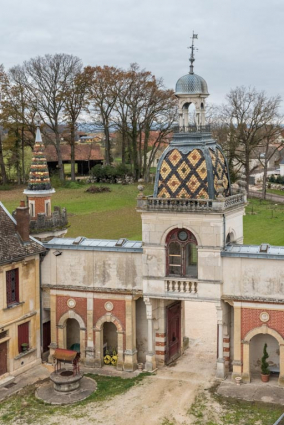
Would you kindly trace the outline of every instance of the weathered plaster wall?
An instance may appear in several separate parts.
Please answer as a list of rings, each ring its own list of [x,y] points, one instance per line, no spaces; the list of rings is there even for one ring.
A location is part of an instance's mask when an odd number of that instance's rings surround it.
[[[78,250],[62,250],[62,255],[56,257],[53,253],[54,250],[50,250],[45,259],[42,266],[42,281],[44,285],[51,285],[72,286],[76,287],[81,286],[91,288],[134,289],[142,289],[141,267],[142,253],[113,252]]]
[[[226,295],[240,296],[253,298],[258,297],[264,297],[268,299],[284,299],[284,260],[264,259],[251,258],[223,257],[223,293]]]

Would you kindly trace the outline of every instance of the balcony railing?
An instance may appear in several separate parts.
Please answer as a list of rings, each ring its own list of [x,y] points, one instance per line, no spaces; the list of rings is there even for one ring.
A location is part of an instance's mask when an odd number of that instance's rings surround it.
[[[137,209],[147,211],[176,211],[180,212],[201,211],[222,211],[237,205],[243,205],[246,201],[246,195],[242,193],[240,194],[232,195],[232,196],[218,200],[202,199],[181,199],[173,198],[154,198],[151,196],[145,197],[141,197],[137,199]]]
[[[178,294],[176,293],[183,294],[197,294],[197,288],[198,282],[194,280],[174,280],[168,279],[166,280],[165,281],[165,292],[168,293],[173,293]]]
[[[211,131],[209,123],[208,125],[199,126],[195,125],[179,126],[174,126],[173,128],[173,132],[176,133],[210,133]]]

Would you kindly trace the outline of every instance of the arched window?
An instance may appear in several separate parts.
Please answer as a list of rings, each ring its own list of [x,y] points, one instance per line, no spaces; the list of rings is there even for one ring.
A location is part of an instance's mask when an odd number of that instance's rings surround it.
[[[196,239],[192,233],[186,229],[175,229],[168,234],[166,242],[167,244],[167,275],[170,276],[193,277],[197,277],[197,265],[198,261],[197,248],[197,243]]]

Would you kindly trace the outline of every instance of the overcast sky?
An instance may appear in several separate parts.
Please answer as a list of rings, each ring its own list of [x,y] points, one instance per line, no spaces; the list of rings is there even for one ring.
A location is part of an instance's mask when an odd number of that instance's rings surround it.
[[[269,96],[280,94],[284,100],[284,87],[283,83],[284,59],[283,51],[284,43],[284,0],[130,0],[0,0],[0,61],[7,69],[32,57],[49,53],[69,53],[79,56],[85,65],[111,65],[127,68],[130,63],[136,62],[142,67],[153,72],[158,77],[162,77],[167,88],[174,88],[177,79],[188,72],[190,39],[193,30],[198,34],[196,59],[194,71],[207,81],[210,94],[210,101],[214,103],[222,103],[227,92],[238,85],[254,86],[259,90],[265,90]]]

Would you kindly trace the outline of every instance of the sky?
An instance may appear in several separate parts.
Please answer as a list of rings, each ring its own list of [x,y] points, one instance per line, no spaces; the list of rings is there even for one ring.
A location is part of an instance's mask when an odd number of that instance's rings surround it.
[[[81,58],[84,65],[109,65],[128,68],[129,64],[135,62],[158,77],[162,77],[166,87],[174,89],[177,79],[188,72],[191,38],[193,30],[198,34],[196,58],[194,72],[207,80],[210,95],[209,102],[219,104],[224,102],[226,93],[237,86],[251,86],[266,92],[268,96],[280,95],[284,99],[283,73],[284,67],[284,34],[283,30],[284,4],[283,0],[126,0],[0,0],[0,61],[7,69],[39,55],[59,53],[73,54]]]

